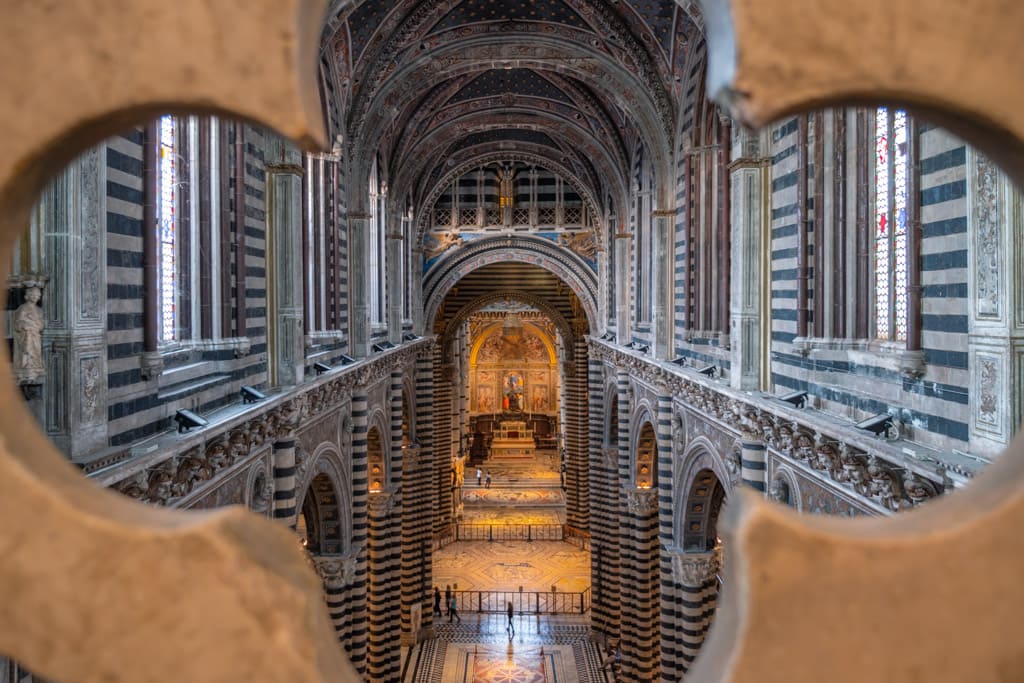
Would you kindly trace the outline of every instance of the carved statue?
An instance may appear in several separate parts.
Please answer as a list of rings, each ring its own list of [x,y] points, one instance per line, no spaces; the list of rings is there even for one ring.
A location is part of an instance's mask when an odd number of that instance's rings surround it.
[[[13,334],[14,338],[13,361],[15,377],[19,384],[41,384],[45,373],[42,352],[42,334],[44,323],[42,311],[38,303],[42,297],[40,287],[32,286],[25,291],[25,301],[16,311],[13,318]]]
[[[273,486],[271,481],[261,472],[254,483],[254,488],[252,502],[252,510],[259,512],[264,512],[268,509],[273,493]]]
[[[790,493],[788,484],[781,477],[773,480],[771,483],[769,491],[769,498],[774,501],[788,505],[790,502]]]

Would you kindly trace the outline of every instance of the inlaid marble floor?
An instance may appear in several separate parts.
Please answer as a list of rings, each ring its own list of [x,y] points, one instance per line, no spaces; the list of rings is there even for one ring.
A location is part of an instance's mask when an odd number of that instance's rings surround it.
[[[612,679],[601,669],[602,653],[590,639],[589,615],[551,615],[517,614],[514,618],[515,633],[509,632],[505,614],[474,613],[471,605],[461,605],[461,623],[449,623],[444,617],[435,619],[432,638],[417,644],[409,652],[403,680],[408,683],[608,683]],[[590,587],[590,554],[564,542],[548,541],[456,542],[434,553],[433,582],[443,591],[447,584],[461,591],[500,591],[549,592],[554,585],[559,593],[580,593]],[[476,487],[475,468],[467,471],[463,524],[562,524],[566,518],[556,458],[542,453],[535,461],[485,465],[492,473],[492,488]]]

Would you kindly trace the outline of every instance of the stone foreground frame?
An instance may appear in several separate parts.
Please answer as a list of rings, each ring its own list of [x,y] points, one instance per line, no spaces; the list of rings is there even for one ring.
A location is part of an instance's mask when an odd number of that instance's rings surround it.
[[[725,586],[715,625],[686,683],[733,681],[746,683],[892,681],[1024,681],[1024,652],[1020,616],[1024,610],[1024,538],[1019,531],[1024,521],[1024,434],[965,490],[894,518],[843,519],[799,516],[748,491],[738,491],[728,507],[724,536],[729,559],[725,566]],[[709,34],[709,91],[748,125],[761,126],[790,112],[826,105],[886,100],[910,106],[916,114],[955,129],[995,158],[1020,183],[1024,176],[1024,54],[1019,48],[1019,31],[1024,24],[1024,3],[992,0],[703,0]]]
[[[14,387],[7,358],[0,356],[0,649],[45,676],[67,681],[300,681],[359,680],[341,655],[327,621],[319,581],[304,565],[289,532],[236,508],[207,514],[149,509],[89,484],[38,432]],[[1003,459],[978,478],[968,490],[906,515],[884,520],[805,519],[742,492],[729,507],[727,590],[715,628],[687,681],[987,681],[1024,679],[1019,619],[1024,604],[1024,540],[1019,531],[1024,519],[1024,440],[1016,439]],[[229,112],[270,126],[300,141],[323,143],[314,80],[321,3],[311,0],[179,0],[107,0],[48,3],[8,0],[0,22],[0,224],[0,263],[10,263],[10,249],[46,179],[75,155],[121,127],[153,117],[163,109]],[[733,0],[730,4],[707,0],[712,92],[729,83],[740,118],[758,125],[796,108],[891,95],[966,133],[1018,179],[1024,178],[1024,55],[1018,47],[1024,4],[1005,0]]]
[[[294,536],[285,528],[237,507],[208,513],[191,513],[151,508],[95,486],[61,456],[37,428],[15,388],[6,354],[0,354],[0,650],[42,676],[66,682],[229,681],[319,682],[360,680],[342,653],[326,612],[321,581],[303,560]],[[30,209],[46,181],[78,154],[118,130],[170,111],[218,112],[262,123],[308,146],[324,146],[325,137],[315,81],[323,2],[315,0],[104,0],[43,3],[32,0],[8,0],[0,10],[0,210],[0,263],[11,263],[11,244],[28,223]]]

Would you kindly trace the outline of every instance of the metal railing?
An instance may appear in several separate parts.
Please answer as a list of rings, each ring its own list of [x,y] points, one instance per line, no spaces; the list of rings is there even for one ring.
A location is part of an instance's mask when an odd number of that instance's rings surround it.
[[[584,614],[591,609],[591,590],[588,586],[582,591],[577,592],[497,591],[455,591],[458,610],[462,613],[474,612],[479,613],[506,613],[508,602],[512,603],[514,612],[518,615],[529,615]]]
[[[564,541],[565,534],[563,525],[556,524],[455,524],[455,541],[528,541]]]
[[[591,538],[590,533],[568,525],[554,524],[475,524],[460,523],[450,525],[442,531],[434,534],[432,547],[435,552],[457,541],[485,541],[490,542],[499,541],[561,541],[571,544],[584,551],[591,551]]]

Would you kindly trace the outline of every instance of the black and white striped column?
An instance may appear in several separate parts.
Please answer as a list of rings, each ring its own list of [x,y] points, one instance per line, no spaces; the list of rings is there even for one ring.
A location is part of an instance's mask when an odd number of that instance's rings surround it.
[[[717,551],[693,553],[680,552],[673,555],[671,576],[681,592],[681,610],[682,622],[679,630],[682,662],[680,668],[680,675],[685,674],[699,653],[712,622],[717,603],[718,589],[717,575],[720,567],[721,557]],[[662,680],[679,681],[680,677]]]
[[[400,676],[400,658],[401,648],[397,647],[401,636],[400,559],[401,540],[398,532],[400,521],[395,507],[397,498],[395,493],[388,491],[369,493],[368,510],[369,533],[368,538],[368,626],[366,679],[374,683],[398,683]]]
[[[358,672],[365,675],[367,670],[367,632],[368,628],[367,597],[368,580],[367,571],[368,511],[368,397],[364,390],[358,389],[352,392],[352,493],[353,527],[352,547],[356,552],[354,578],[349,588],[349,601],[348,610],[351,617],[347,637],[349,657]]]
[[[433,485],[434,467],[433,442],[434,400],[432,351],[426,350],[417,355],[415,382],[416,427],[415,436],[418,449],[415,465],[407,468],[406,477],[408,485],[404,485],[405,516],[410,528],[416,529],[413,554],[407,562],[403,555],[403,586],[410,586],[410,596],[418,592],[423,609],[423,625],[432,625],[432,605],[431,601],[432,578],[432,531],[435,490]],[[418,586],[418,591],[411,587]]]
[[[296,458],[295,453],[296,441],[294,432],[289,430],[286,434],[275,440],[272,445],[272,463],[274,482],[273,507],[273,517],[294,528],[297,522],[296,481]]]
[[[660,664],[660,680],[666,683],[679,681],[685,668],[683,658],[681,639],[682,618],[679,608],[680,590],[673,580],[671,548],[674,544],[673,510],[672,398],[667,385],[662,384],[658,389],[657,423],[656,430],[658,452],[657,461],[658,489],[659,554],[660,644],[661,659]]]
[[[606,445],[606,400],[615,401],[615,396],[605,397],[604,367],[600,361],[592,360],[588,363],[590,440],[591,534],[591,559],[592,593],[591,628],[597,634],[617,637],[617,618],[613,618],[610,597],[618,594],[618,488],[618,471],[617,424],[613,446]]]
[[[393,370],[390,374],[389,396],[390,440],[387,487],[384,492],[370,494],[368,559],[369,579],[368,597],[369,613],[368,658],[368,680],[378,683],[397,683],[400,676],[400,648],[394,646],[401,641],[403,613],[408,613],[408,606],[403,606],[401,588],[402,538],[402,500],[401,489],[403,478],[402,424],[402,370]]]
[[[741,447],[741,481],[764,494],[766,490],[766,448],[764,442],[749,434],[742,435],[740,443]]]
[[[566,511],[566,518],[569,525],[578,529],[589,530],[589,502],[590,498],[588,468],[589,425],[588,420],[587,383],[588,354],[585,339],[577,338],[573,345],[574,368],[565,385],[566,423],[563,427],[567,460],[565,478],[567,502]]]
[[[434,415],[433,431],[434,439],[434,480],[435,492],[433,521],[434,534],[440,533],[448,528],[452,521],[451,451],[452,409],[452,384],[450,376],[451,366],[445,364],[443,351],[438,344],[434,351],[433,373],[434,399],[433,409]]]
[[[621,625],[622,679],[629,681],[654,681],[658,675],[660,640],[659,618],[660,610],[659,592],[658,511],[658,491],[654,489],[632,489],[626,491],[624,498],[625,509],[620,528],[622,541],[621,560],[622,599],[621,604]]]

